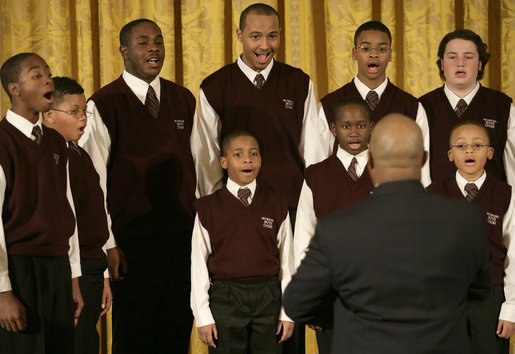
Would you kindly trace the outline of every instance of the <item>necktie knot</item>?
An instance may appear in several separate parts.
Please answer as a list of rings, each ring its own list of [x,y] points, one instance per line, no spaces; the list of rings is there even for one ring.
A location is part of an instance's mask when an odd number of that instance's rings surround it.
[[[42,140],[42,133],[41,128],[37,125],[36,125],[33,127],[32,134],[35,138],[34,141],[39,145],[41,144]]]
[[[369,91],[366,97],[366,100],[371,110],[373,111],[377,105],[379,101],[379,99],[378,94],[374,91],[370,90],[372,91]]]
[[[464,99],[460,99],[457,104],[455,110],[455,111],[459,118],[467,108],[468,105]]]
[[[348,172],[352,180],[355,182],[357,181],[358,177],[356,169],[357,160],[354,156],[348,168]]]
[[[464,188],[467,193],[466,198],[469,202],[473,200],[476,196],[478,192],[478,187],[473,183],[467,183]]]
[[[80,151],[76,144],[72,141],[69,141],[68,144],[70,149],[76,153],[80,155]]]
[[[145,102],[145,106],[149,111],[156,120],[158,118],[159,112],[160,104],[155,91],[151,85],[150,84],[147,93]]]
[[[264,76],[260,73],[258,73],[255,78],[254,82],[257,89],[261,89],[263,86],[265,82]]]
[[[245,187],[244,188],[240,188],[238,191],[238,196],[241,201],[244,205],[246,207],[248,207],[249,203],[248,199],[251,195],[251,192],[249,188]]]

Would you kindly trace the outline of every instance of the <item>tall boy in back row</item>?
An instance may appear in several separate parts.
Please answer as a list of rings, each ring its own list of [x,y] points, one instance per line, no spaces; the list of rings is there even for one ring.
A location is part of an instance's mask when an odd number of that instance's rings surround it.
[[[483,125],[490,133],[491,145],[494,149],[494,157],[486,162],[486,170],[493,176],[512,185],[515,181],[515,108],[510,97],[501,92],[482,86],[479,82],[482,78],[490,56],[480,36],[470,30],[462,29],[447,34],[440,43],[438,50],[438,57],[437,64],[441,78],[445,81],[444,86],[424,95],[420,99],[427,112],[431,135],[430,158],[432,181],[445,180],[455,175],[456,167],[446,159],[450,132],[458,122],[466,120],[474,120]]]
[[[449,141],[448,160],[456,166],[457,170],[454,175],[446,180],[435,182],[428,187],[428,191],[478,204],[482,208],[486,222],[487,242],[492,257],[493,285],[488,298],[482,302],[470,301],[468,305],[470,335],[473,343],[473,352],[478,354],[491,353],[507,354],[509,350],[509,339],[515,332],[515,264],[513,264],[515,256],[515,248],[511,243],[515,235],[515,197],[512,187],[485,170],[485,164],[493,158],[494,150],[490,145],[490,141],[487,129],[480,123],[476,121],[462,121],[452,131]]]
[[[172,350],[178,353],[187,353],[193,318],[189,305],[191,232],[193,227],[193,203],[195,196],[195,171],[190,146],[190,138],[195,112],[195,99],[189,90],[159,76],[165,57],[164,39],[160,28],[153,20],[139,19],[126,24],[120,31],[120,50],[125,69],[121,76],[95,93],[88,101],[88,108],[93,114],[81,142],[91,157],[105,188],[112,224],[112,230],[118,246],[108,253],[109,269],[114,281],[112,287],[116,303],[113,307],[113,354],[163,353]]]
[[[12,103],[4,119],[0,121],[0,203],[2,210],[0,233],[0,349],[3,354],[25,354],[44,353],[67,354],[73,353],[74,302],[79,305],[75,312],[75,322],[79,316],[82,305],[77,279],[81,275],[78,240],[69,181],[66,141],[55,131],[42,126],[39,113],[50,110],[53,100],[54,87],[49,67],[41,57],[33,53],[21,53],[8,59],[0,69],[1,82]]]
[[[392,56],[391,51],[392,38],[389,28],[382,23],[377,21],[370,21],[359,26],[354,35],[354,47],[352,51],[352,58],[357,61],[358,73],[353,80],[337,90],[325,96],[321,101],[320,116],[329,122],[334,121],[332,110],[333,105],[341,98],[347,96],[358,96],[367,101],[372,111],[372,121],[376,123],[383,117],[390,113],[401,113],[415,120],[422,131],[425,151],[429,151],[429,128],[425,110],[415,97],[393,85],[386,75],[386,70]],[[424,186],[430,185],[429,162],[426,162],[422,170],[421,180]]]
[[[325,216],[348,207],[368,197],[373,189],[373,184],[368,171],[368,143],[373,124],[371,117],[372,113],[367,103],[359,97],[347,96],[336,103],[333,108],[334,121],[330,123],[330,128],[338,143],[338,151],[322,162],[309,166],[305,172],[305,179],[300,195],[295,226],[294,251],[296,268],[298,268],[308,249],[311,240],[315,233],[315,228],[318,220]],[[333,325],[332,318],[320,326],[313,326],[316,331],[317,343],[320,354],[330,354],[333,335]]]
[[[87,111],[86,100],[83,88],[73,79],[66,77],[54,77],[54,100],[51,109],[43,114],[43,121],[44,125],[57,131],[66,139],[68,146],[70,181],[76,216],[80,249],[82,275],[79,280],[80,289],[84,302],[84,306],[75,329],[75,354],[98,354],[99,348],[99,336],[96,326],[100,316],[108,311],[111,305],[112,296],[107,269],[107,260],[105,249],[112,248],[115,244],[108,223],[105,206],[105,198],[99,182],[99,177],[90,158],[84,150],[74,143],[81,137],[87,124],[87,118],[91,113]]]

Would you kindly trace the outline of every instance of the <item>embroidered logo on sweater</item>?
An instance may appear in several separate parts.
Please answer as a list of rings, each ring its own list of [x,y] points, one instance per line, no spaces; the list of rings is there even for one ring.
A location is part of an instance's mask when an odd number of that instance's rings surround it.
[[[285,108],[288,109],[293,110],[294,102],[293,100],[287,99],[283,99],[284,105],[285,103]]]
[[[491,214],[493,213],[486,212],[487,216],[487,223],[488,223],[492,225],[497,225],[497,221],[500,217],[499,215]]]
[[[60,164],[59,163],[60,156],[58,154],[54,154],[53,157],[56,165]]]
[[[495,129],[495,126],[497,122],[498,121],[494,119],[484,118],[483,117],[485,127],[487,128],[491,128]]]
[[[271,229],[273,228],[273,225],[274,219],[266,217],[261,217],[261,218],[263,221],[263,227]]]
[[[183,130],[184,128],[184,122],[186,121],[182,120],[174,120],[175,123],[178,130]]]

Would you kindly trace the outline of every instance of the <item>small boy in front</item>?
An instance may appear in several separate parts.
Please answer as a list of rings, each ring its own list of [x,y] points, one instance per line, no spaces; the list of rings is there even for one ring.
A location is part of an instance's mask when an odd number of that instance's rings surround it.
[[[263,183],[256,180],[261,166],[261,149],[257,137],[249,131],[236,130],[227,134],[222,141],[220,163],[228,174],[227,184],[218,191],[195,202],[197,213],[192,237],[191,304],[200,340],[209,346],[209,353],[276,353],[278,343],[282,343],[291,336],[294,324],[285,314],[281,304],[282,292],[290,280],[293,269],[293,258],[291,229],[286,199],[271,190]]]
[[[332,107],[338,100],[346,96],[355,96],[362,97],[368,104],[372,112],[372,120],[375,124],[383,117],[391,113],[401,113],[413,119],[422,130],[425,151],[429,151],[429,128],[425,110],[415,97],[395,86],[386,76],[387,67],[392,58],[392,38],[391,33],[387,26],[377,21],[369,21],[359,26],[354,35],[354,47],[352,51],[352,58],[357,62],[358,72],[352,81],[321,99],[319,113],[321,119],[326,118],[328,123],[334,121]],[[429,165],[427,161],[422,170],[421,182],[426,186],[431,183]]]
[[[79,280],[79,284],[84,301],[84,307],[75,329],[75,354],[99,354],[99,337],[96,325],[100,316],[107,312],[111,304],[112,296],[107,269],[107,258],[104,248],[115,248],[114,239],[109,232],[105,206],[105,199],[100,184],[99,177],[88,154],[81,148],[74,143],[83,135],[89,113],[83,88],[73,79],[66,77],[54,77],[54,97],[52,107],[49,111],[44,113],[43,125],[58,131],[68,143],[69,149],[69,159],[70,181],[76,215],[79,239],[82,275]],[[106,244],[109,238],[110,243]]]
[[[317,220],[326,215],[348,207],[353,204],[366,198],[373,189],[373,184],[367,169],[368,157],[368,144],[371,131],[374,123],[370,120],[372,113],[366,102],[359,97],[351,96],[345,96],[333,106],[334,115],[334,121],[330,123],[331,132],[338,142],[338,148],[336,152],[324,161],[310,166],[305,170],[305,178],[300,195],[295,226],[294,249],[295,266],[298,268],[308,249],[310,241],[314,234]],[[329,322],[327,327],[310,326],[316,330],[317,343],[320,354],[330,353],[333,333],[331,324]]]
[[[454,162],[457,168],[457,173],[452,178],[434,183],[428,187],[428,191],[460,199],[464,199],[478,204],[484,212],[487,225],[488,246],[492,256],[492,265],[494,284],[489,298],[483,302],[470,302],[468,306],[471,339],[475,353],[509,353],[509,339],[515,331],[515,298],[514,267],[512,263],[515,258],[515,247],[510,247],[510,243],[515,235],[514,195],[511,186],[497,179],[485,171],[485,163],[493,157],[494,150],[490,145],[490,138],[487,130],[481,123],[474,121],[465,121],[456,125],[450,136],[450,149],[448,153],[449,161]]]
[[[42,126],[39,113],[50,110],[53,100],[54,87],[49,67],[41,57],[33,53],[21,53],[6,60],[0,70],[1,82],[9,97],[12,105],[0,123],[0,204],[2,208],[2,222],[0,228],[0,328],[0,346],[2,354],[32,354],[37,353],[73,354],[74,316],[76,323],[83,305],[78,286],[78,278],[81,274],[78,241],[68,175],[68,154],[65,140],[55,131]]]

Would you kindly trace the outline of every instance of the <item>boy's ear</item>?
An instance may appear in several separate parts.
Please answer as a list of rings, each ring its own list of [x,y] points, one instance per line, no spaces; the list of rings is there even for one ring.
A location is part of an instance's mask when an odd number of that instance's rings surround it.
[[[357,60],[357,48],[354,46],[352,49],[352,56],[353,60]]]
[[[449,149],[447,154],[448,154],[449,161],[452,162],[454,161],[454,158],[452,150],[453,149]]]
[[[120,45],[119,47],[119,51],[121,54],[123,59],[126,60],[128,56],[127,53],[127,46],[125,45]]]
[[[227,169],[227,158],[225,156],[221,156],[220,159],[220,163],[223,169]]]
[[[237,38],[241,43],[242,41],[242,30],[240,28],[236,28],[236,34]]]
[[[331,122],[329,125],[331,132],[334,137],[336,137],[336,127],[334,122]]]
[[[51,110],[50,110],[46,112],[43,112],[43,121],[47,123],[52,125],[55,124],[54,112]]]
[[[7,88],[9,92],[12,97],[18,97],[20,94],[20,88],[18,83],[9,83]]]
[[[488,153],[487,157],[490,161],[493,157],[494,151],[494,148],[492,147],[488,147]]]

